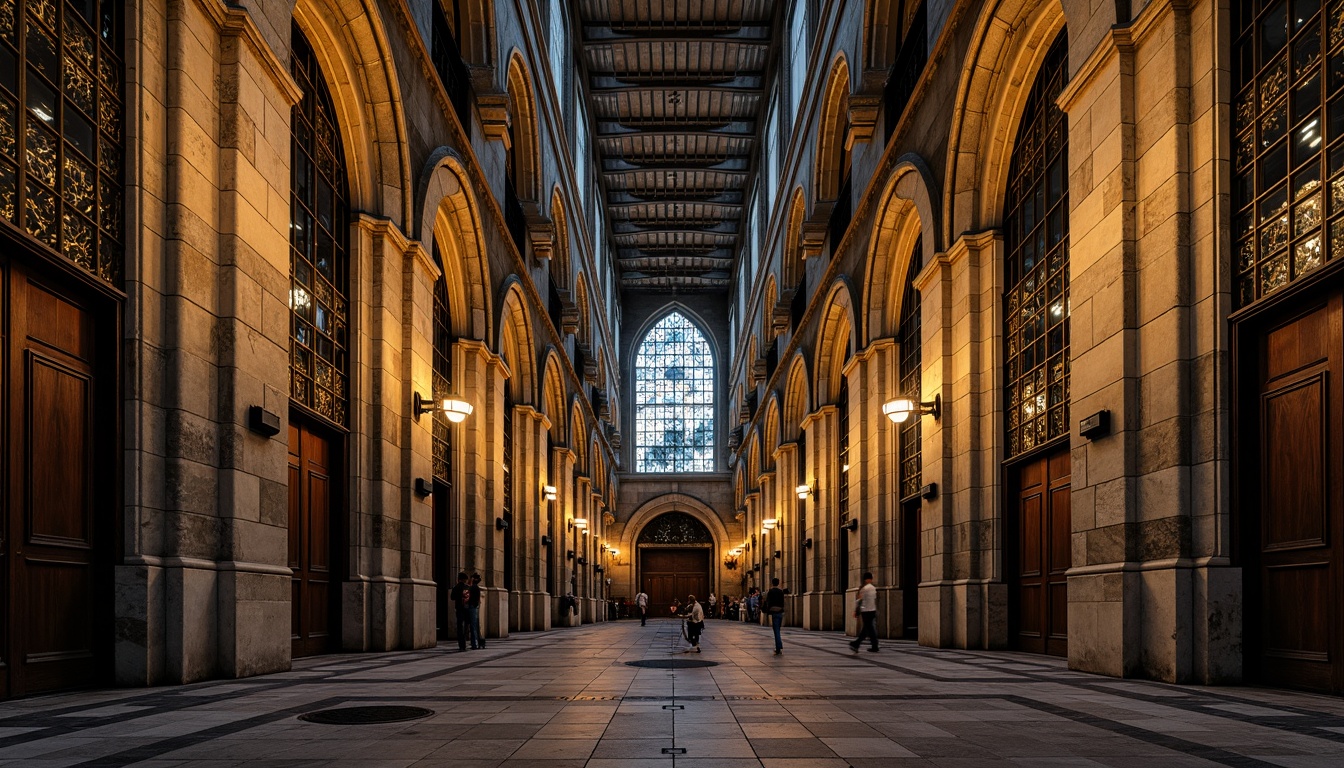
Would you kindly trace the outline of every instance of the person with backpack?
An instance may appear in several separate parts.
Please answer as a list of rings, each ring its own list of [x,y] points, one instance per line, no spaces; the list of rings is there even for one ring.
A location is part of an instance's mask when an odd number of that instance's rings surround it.
[[[635,596],[635,604],[638,611],[641,622],[641,626],[646,626],[647,614],[649,599],[649,595],[642,590]]]
[[[773,631],[775,647],[774,655],[782,655],[782,647],[781,630],[785,601],[784,591],[779,587],[780,579],[776,577],[771,580],[771,588],[766,595],[764,602],[765,610],[770,619]]]
[[[471,633],[470,589],[466,572],[459,572],[457,582],[450,592],[450,598],[454,607],[456,623],[456,634],[460,652],[467,651],[467,640]],[[476,647],[473,642],[472,649]]]
[[[866,571],[863,575],[863,585],[859,592],[855,603],[854,616],[862,621],[861,628],[857,637],[849,644],[853,652],[857,653],[862,642],[866,638],[871,638],[870,652],[879,652],[878,639],[875,622],[877,613],[876,602],[876,589],[873,585],[873,574]]]

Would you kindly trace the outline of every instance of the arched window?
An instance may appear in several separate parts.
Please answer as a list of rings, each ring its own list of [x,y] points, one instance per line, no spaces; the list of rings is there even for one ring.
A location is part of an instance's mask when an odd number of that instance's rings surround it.
[[[453,338],[451,327],[451,312],[447,288],[448,277],[445,273],[436,283],[434,289],[433,334],[433,398],[437,400],[450,395],[452,370],[451,361]],[[445,412],[435,408],[433,421],[432,468],[434,479],[446,486],[452,486],[452,448],[450,423]]]
[[[1344,9],[1335,3],[1323,14],[1320,3],[1295,3],[1292,15],[1285,0],[1233,4],[1234,65],[1234,175],[1235,301],[1239,307],[1261,299],[1344,252],[1344,131],[1344,100],[1341,96],[1341,63],[1344,59]],[[1322,48],[1331,63],[1331,73],[1324,72]]]
[[[104,0],[69,4],[42,0],[0,2],[0,215],[84,270],[110,283],[119,284],[122,273],[123,206],[122,201],[123,126],[121,42],[121,4]]]
[[[1025,453],[1069,433],[1069,347],[1067,141],[1067,119],[1054,103],[1067,78],[1067,35],[1062,32],[1051,47],[1029,94],[1014,147],[1005,202],[1006,272],[1005,316],[1008,458]]]
[[[681,313],[673,312],[662,319],[648,332],[638,349],[635,361],[636,472],[706,472],[714,470],[714,360],[709,343],[697,327]]]
[[[311,48],[296,25],[293,30],[291,69],[304,97],[292,110],[291,294],[292,324],[291,349],[291,400],[342,428],[347,424],[348,377],[347,329],[348,231],[349,211],[347,173],[335,109],[323,75]]]
[[[899,365],[900,393],[922,401],[921,322],[920,307],[921,295],[914,285],[914,280],[922,268],[922,242],[917,237],[907,271],[907,279],[901,306],[901,314],[898,334],[900,361]],[[905,499],[918,493],[922,483],[920,418],[912,418],[898,425],[900,473],[900,498]]]

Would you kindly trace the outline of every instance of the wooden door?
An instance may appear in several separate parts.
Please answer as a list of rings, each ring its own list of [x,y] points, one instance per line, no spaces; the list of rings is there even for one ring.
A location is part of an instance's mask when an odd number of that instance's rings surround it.
[[[107,558],[115,516],[114,459],[94,452],[113,452],[116,401],[101,353],[108,343],[106,324],[117,328],[116,316],[102,318],[69,277],[45,280],[18,263],[0,261],[0,347],[3,351],[0,418],[4,463],[0,473],[5,491],[0,497],[0,599],[3,603],[3,641],[0,646],[0,695],[27,694],[93,684],[107,665],[107,612],[112,600]]]
[[[707,598],[710,586],[709,569],[709,550],[704,548],[684,549],[666,549],[644,548],[641,552],[641,578],[646,585],[650,596],[650,616],[666,615],[673,600],[684,603],[688,595],[693,594],[702,602]]]
[[[318,654],[335,649],[339,642],[339,582],[335,575],[337,520],[336,451],[334,441],[316,432],[298,418],[291,418],[289,451],[289,565],[293,572],[291,593],[292,655],[296,657]]]
[[[1022,651],[1067,656],[1067,584],[1065,575],[1071,564],[1070,479],[1070,452],[1066,446],[1029,460],[1009,470],[1011,488],[1015,489],[1010,506],[1009,524],[1015,536],[1015,547],[1008,561],[1013,579],[1010,608],[1015,646]]]
[[[1239,490],[1237,497],[1246,553],[1248,673],[1264,683],[1344,693],[1344,613],[1339,608],[1344,602],[1344,532],[1344,365],[1344,335],[1341,331],[1341,294],[1337,288],[1324,296],[1291,302],[1291,313],[1269,318],[1250,333],[1238,334],[1238,369],[1244,376],[1238,399]]]
[[[451,589],[456,584],[456,570],[452,565],[451,506],[451,486],[435,479],[433,487],[432,561],[433,576],[436,584],[436,639],[445,640],[454,638],[456,629],[454,613],[450,598]]]
[[[904,503],[901,510],[902,542],[900,572],[902,595],[903,629],[902,634],[905,639],[918,639],[918,586],[920,579],[921,568],[920,525],[921,499],[915,498]]]

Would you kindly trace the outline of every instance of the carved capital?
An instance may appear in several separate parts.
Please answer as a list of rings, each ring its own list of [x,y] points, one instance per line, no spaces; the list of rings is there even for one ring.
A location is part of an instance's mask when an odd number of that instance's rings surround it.
[[[754,387],[766,379],[767,375],[768,366],[765,358],[757,358],[752,362],[751,369],[751,384]]]
[[[484,132],[488,140],[497,140],[503,142],[506,152],[510,147],[509,127],[511,120],[508,107],[508,93],[478,91],[476,103]]]
[[[819,256],[822,251],[829,229],[829,221],[836,201],[824,201],[816,204],[810,218],[802,224],[800,241],[802,254],[804,260]]]
[[[877,118],[881,105],[881,95],[851,95],[848,102],[849,129],[846,136],[846,150],[852,150],[855,143],[866,143],[872,140],[876,129]]]

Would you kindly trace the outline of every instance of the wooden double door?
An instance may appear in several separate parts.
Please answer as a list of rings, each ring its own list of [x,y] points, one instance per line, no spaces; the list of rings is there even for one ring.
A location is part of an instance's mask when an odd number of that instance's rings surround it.
[[[340,608],[339,547],[341,526],[338,439],[314,427],[300,416],[294,414],[291,418],[289,433],[289,506],[288,559],[292,572],[291,591],[292,657],[299,657],[319,654],[337,649],[340,641]]]
[[[688,595],[693,595],[705,606],[710,589],[709,548],[646,548],[641,548],[640,563],[640,576],[643,587],[650,596],[650,616],[667,616],[673,599],[684,603]]]
[[[109,662],[112,593],[111,558],[117,515],[117,399],[115,353],[119,331],[119,303],[55,269],[46,271],[11,254],[20,250],[0,234],[0,425],[0,698],[95,684],[107,674]]]
[[[1066,571],[1071,567],[1070,457],[1069,446],[1065,445],[1011,467],[1008,471],[1009,505],[1008,525],[1013,544],[1009,547],[1006,565],[1010,580],[1010,642],[1021,651],[1066,656],[1068,607]]]
[[[1278,305],[1234,325],[1237,380],[1235,504],[1245,583],[1247,674],[1258,682],[1344,694],[1344,510],[1344,296],[1336,270],[1334,283],[1278,301]]]

